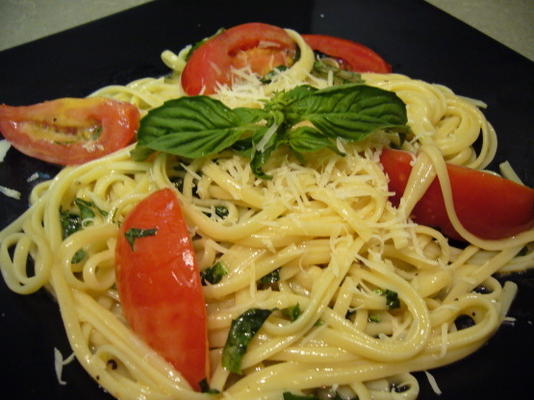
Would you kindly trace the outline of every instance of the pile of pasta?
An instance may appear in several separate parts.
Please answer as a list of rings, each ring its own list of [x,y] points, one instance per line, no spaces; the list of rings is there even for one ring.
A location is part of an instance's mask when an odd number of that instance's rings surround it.
[[[131,147],[83,165],[63,169],[54,179],[37,185],[30,196],[31,208],[1,232],[0,265],[7,286],[18,294],[31,294],[44,287],[57,299],[67,335],[77,360],[104,389],[118,399],[197,399],[282,400],[284,392],[328,398],[333,390],[343,399],[416,398],[420,389],[412,371],[424,371],[454,362],[476,351],[500,327],[517,289],[511,281],[501,285],[493,274],[516,271],[534,265],[533,230],[502,241],[481,240],[465,231],[455,215],[444,162],[482,169],[492,160],[496,150],[496,133],[480,111],[481,103],[455,95],[449,88],[394,74],[362,74],[366,84],[393,91],[406,103],[410,128],[414,135],[403,147],[418,154],[415,166],[433,169],[439,179],[450,217],[458,232],[470,242],[464,247],[455,247],[438,231],[409,220],[411,196],[416,199],[422,189],[415,183],[398,209],[389,202],[388,180],[379,163],[380,150],[389,144],[390,136],[379,131],[362,142],[344,146],[345,156],[322,150],[302,163],[284,149],[276,152],[264,169],[274,178],[262,181],[252,173],[248,160],[230,152],[191,161],[160,153],[146,162],[135,162],[130,156]],[[166,187],[175,188],[189,227],[201,271],[221,261],[229,273],[218,283],[205,286],[211,366],[210,386],[221,394],[194,393],[180,374],[131,332],[123,316],[115,282],[115,245],[120,223],[135,205],[153,191]],[[259,104],[277,90],[287,89],[303,82],[319,87],[332,85],[332,78],[320,79],[310,75],[315,56],[296,32],[289,31],[302,49],[299,62],[264,86],[250,73],[242,70],[232,88],[222,86],[215,97],[230,106]],[[187,48],[177,55],[166,50],[161,57],[174,72],[168,77],[140,79],[125,86],[108,86],[92,94],[135,103],[144,113],[167,100],[184,95],[178,82]],[[301,313],[293,322],[274,311],[251,341],[242,362],[243,376],[231,374],[221,366],[221,354],[232,321],[249,308],[282,309],[298,305]],[[63,239],[60,212],[75,211],[75,198],[91,202],[101,211],[83,229]],[[259,286],[257,281],[275,271],[279,278],[273,285]],[[81,262],[71,263],[79,248],[88,255]],[[481,137],[482,147],[476,154],[472,144]],[[215,209],[222,206],[228,211],[222,218]],[[464,317],[470,321],[466,328],[457,322]]]

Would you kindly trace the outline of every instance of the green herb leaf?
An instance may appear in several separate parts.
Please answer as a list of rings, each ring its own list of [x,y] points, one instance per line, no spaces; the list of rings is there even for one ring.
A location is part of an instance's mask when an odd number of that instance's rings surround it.
[[[134,250],[134,244],[136,240],[140,238],[149,236],[153,236],[156,234],[157,230],[156,228],[146,229],[134,228],[130,228],[129,230],[125,232],[125,236],[133,252]]]
[[[229,211],[227,207],[223,205],[217,205],[219,206],[215,206],[215,214],[219,217],[223,219],[227,217],[229,215]]]
[[[235,111],[229,108],[219,101],[206,96],[192,96],[166,101],[162,107],[151,110],[142,120],[137,134],[139,150],[134,156],[143,156],[146,148],[194,159],[217,153],[229,147],[244,136],[250,136],[263,127],[250,122],[259,118],[259,112],[249,111]]]
[[[87,254],[87,252],[83,249],[78,249],[71,259],[71,264],[75,264],[79,263],[84,259],[86,258]]]
[[[291,321],[295,321],[301,314],[299,303],[298,303],[293,306],[285,308],[281,310],[282,315],[283,315]]]
[[[334,85],[339,85],[349,83],[360,83],[360,84],[364,82],[359,73],[351,71],[341,69],[335,65],[335,61],[329,58],[320,58],[315,61],[311,74],[318,77],[323,79],[327,79],[331,71],[333,77],[333,81]]]
[[[274,78],[279,74],[284,71],[290,68],[284,65],[279,65],[272,70],[270,71],[261,78],[260,77],[260,82],[264,84],[268,84],[271,83]]]
[[[220,392],[219,390],[210,388],[206,378],[203,378],[199,383],[200,390],[202,393],[215,394],[219,394]]]
[[[204,287],[209,283],[212,284],[216,284],[220,282],[224,276],[228,273],[222,262],[217,262],[212,266],[205,269],[201,271],[201,282]]]
[[[382,290],[384,289],[377,289],[376,291],[378,294],[386,297],[386,304],[390,310],[395,309],[400,307],[400,301],[398,297],[398,293],[394,291],[388,289]]]
[[[95,214],[91,207],[92,207],[92,203],[79,198],[75,198],[74,202],[79,209],[80,211],[80,215],[82,222],[82,226],[86,226],[92,223],[93,218],[94,220]]]
[[[264,276],[257,281],[257,288],[261,290],[264,290],[270,288],[276,288],[276,286],[280,279],[280,268],[277,268],[268,274]]]
[[[299,153],[305,153],[314,152],[324,148],[328,148],[340,154],[333,140],[314,128],[305,126],[306,127],[300,127],[289,132],[289,146],[295,151]]]
[[[369,314],[368,317],[368,322],[377,323],[379,323],[381,321],[379,316],[377,315],[379,314]]]
[[[288,105],[286,114],[290,123],[295,124],[301,121],[310,121],[318,129],[326,135],[332,137],[338,136],[353,141],[361,140],[374,131],[391,128],[405,130],[407,119],[405,105],[395,93],[369,86],[354,84],[347,84],[319,90]]]
[[[66,211],[60,210],[60,221],[62,229],[62,233],[63,239],[67,238],[69,236],[82,228],[82,220],[80,216],[76,214]]]
[[[318,398],[314,396],[297,395],[290,392],[284,392],[283,395],[283,400],[318,400]]]
[[[246,311],[236,319],[232,321],[228,337],[223,350],[222,359],[222,366],[229,371],[237,374],[241,374],[241,362],[243,357],[247,350],[249,343],[271,313],[272,310],[254,308]]]

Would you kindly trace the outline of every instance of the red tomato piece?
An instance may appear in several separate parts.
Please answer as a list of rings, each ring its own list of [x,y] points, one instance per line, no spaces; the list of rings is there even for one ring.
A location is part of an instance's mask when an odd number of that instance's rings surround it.
[[[52,163],[64,165],[80,164],[103,156],[125,147],[134,140],[139,124],[140,115],[137,108],[131,104],[99,97],[91,98],[64,98],[44,102],[29,106],[17,106],[0,105],[0,131],[3,135],[13,146],[26,155]]]
[[[314,50],[336,59],[340,60],[341,67],[345,69],[357,72],[366,72],[387,73],[391,72],[391,66],[379,55],[371,49],[359,43],[349,40],[326,35],[314,34],[304,34],[302,36],[308,45]]]
[[[252,71],[262,76],[280,65],[288,66],[293,62],[293,58],[296,53],[296,44],[283,29],[275,26],[261,23],[246,23],[226,30],[202,44],[192,53],[182,73],[181,79],[182,87],[188,95],[209,94],[214,94],[218,84],[229,84],[231,80],[231,67],[238,68],[250,65]]]
[[[179,371],[195,390],[199,390],[199,382],[209,376],[206,307],[201,286],[199,269],[196,264],[192,245],[177,197],[171,189],[162,189],[152,194],[139,203],[127,217],[121,226],[116,249],[116,264],[117,282],[121,304],[126,318],[134,331]],[[137,229],[138,235],[130,235]]]
[[[500,239],[512,236],[534,227],[534,189],[525,186],[489,173],[455,165],[447,164],[456,213],[463,226],[471,233],[484,239]],[[412,216],[417,223],[438,228],[446,235],[454,239],[462,239],[453,227],[447,215],[439,182],[436,177],[425,194],[413,209]],[[411,170],[410,163],[413,157],[407,152],[388,149],[384,149],[381,156],[381,163],[389,178],[389,190],[396,193],[391,198],[392,203],[397,206],[406,186]]]

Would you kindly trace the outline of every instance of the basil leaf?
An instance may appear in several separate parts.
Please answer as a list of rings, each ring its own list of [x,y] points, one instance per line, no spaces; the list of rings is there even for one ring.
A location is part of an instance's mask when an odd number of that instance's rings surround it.
[[[130,228],[129,230],[125,232],[125,236],[133,252],[134,250],[134,244],[136,240],[140,238],[149,236],[153,236],[156,234],[157,230],[156,228],[146,229],[134,228]]]
[[[288,307],[281,310],[282,315],[289,319],[291,321],[295,321],[301,314],[299,303],[296,303],[294,306]]]
[[[217,262],[212,266],[205,269],[201,271],[201,284],[205,287],[208,283],[212,284],[216,284],[220,282],[224,276],[228,273],[222,262]]]
[[[199,383],[200,390],[202,393],[213,394],[219,394],[220,392],[219,390],[210,388],[206,378],[203,378]]]
[[[280,280],[280,268],[277,268],[268,274],[264,276],[257,281],[257,288],[261,290],[264,290],[270,288],[276,288],[277,284]]]
[[[259,118],[259,113],[252,111],[245,112],[232,110],[219,101],[206,96],[192,96],[166,101],[163,106],[152,110],[142,119],[137,136],[138,140],[138,147],[161,151],[189,158],[199,158],[222,151],[229,147],[242,137],[254,134],[261,126],[249,123]],[[145,150],[140,149],[133,154],[139,156],[144,155]]]
[[[347,84],[324,89],[318,90],[287,105],[286,115],[290,124],[295,124],[301,121],[309,121],[318,129],[328,136],[333,137],[339,136],[343,138],[355,141],[360,140],[374,131],[381,129],[395,128],[401,130],[406,130],[407,115],[405,105],[395,93],[369,86],[354,84]]]
[[[283,400],[318,400],[317,397],[314,396],[296,395],[290,392],[284,392],[283,395]]]
[[[386,304],[390,310],[395,309],[400,307],[400,301],[398,297],[398,293],[394,291],[387,289],[377,289],[376,291],[378,294],[386,297]]]
[[[76,214],[66,211],[60,210],[60,222],[62,229],[62,234],[63,240],[69,236],[82,228],[82,220],[80,216]]]
[[[254,174],[259,177],[263,179],[271,179],[272,177],[264,172],[262,168],[269,158],[273,151],[277,149],[280,145],[282,143],[279,136],[276,131],[263,146],[264,147],[260,150],[253,151],[252,155],[252,159],[250,163],[251,168]],[[255,145],[258,140],[259,135],[256,135],[252,138]],[[270,128],[264,127],[259,131],[263,133]]]
[[[364,82],[359,73],[351,71],[341,69],[335,65],[336,61],[328,57],[318,58],[314,63],[313,68],[311,74],[323,79],[327,79],[331,71],[334,85],[339,85],[349,83],[362,83]]]
[[[228,337],[223,350],[222,357],[222,366],[229,371],[237,374],[241,374],[241,362],[243,357],[247,350],[249,343],[268,317],[272,312],[272,310],[254,308],[246,311],[236,319],[232,321]]]
[[[87,254],[87,253],[84,249],[80,249],[78,250],[77,250],[71,259],[71,264],[77,264],[81,262],[82,260],[86,258]]]
[[[313,152],[324,148],[328,148],[340,154],[340,153],[336,146],[331,139],[316,129],[311,127],[305,126],[292,130],[288,133],[289,139],[289,146],[295,151],[299,153],[304,153]]]

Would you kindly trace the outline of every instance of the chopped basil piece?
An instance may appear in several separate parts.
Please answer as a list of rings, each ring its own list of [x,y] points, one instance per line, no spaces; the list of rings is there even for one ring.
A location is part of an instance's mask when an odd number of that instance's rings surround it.
[[[67,238],[67,237],[81,229],[82,229],[82,220],[80,216],[76,214],[65,211],[60,210],[60,221],[62,229],[63,239]]]
[[[373,313],[368,315],[368,322],[377,323],[379,323],[381,321],[379,316],[376,314]]]
[[[264,276],[258,280],[257,284],[257,288],[261,290],[265,290],[269,288],[276,289],[277,289],[277,283],[279,282],[280,278],[280,268],[277,268],[270,273]]]
[[[219,205],[215,207],[215,214],[219,217],[223,219],[227,217],[229,215],[229,211],[227,207],[223,205]]]
[[[156,228],[147,229],[131,228],[129,230],[125,232],[125,236],[133,252],[134,250],[134,244],[136,240],[140,238],[149,236],[153,236],[156,234],[157,230]]]
[[[283,400],[318,400],[317,397],[313,396],[300,395],[296,395],[290,392],[284,392],[283,395]]]
[[[93,218],[95,217],[95,214],[91,208],[92,207],[92,203],[91,203],[79,198],[75,198],[74,202],[79,209],[80,211],[80,215],[82,222],[82,226],[85,226],[91,223]]]
[[[229,371],[237,374],[241,374],[241,365],[242,359],[247,350],[249,343],[268,317],[272,312],[272,310],[253,308],[246,311],[237,318],[232,321],[229,333],[223,350],[222,359],[222,366]]]
[[[400,307],[400,301],[398,297],[398,293],[394,291],[388,289],[382,290],[384,289],[377,289],[376,291],[378,294],[386,297],[386,304],[389,310],[395,309]]]
[[[339,85],[349,83],[362,83],[364,82],[359,73],[351,71],[340,69],[336,64],[335,60],[327,57],[322,57],[317,59],[314,63],[311,73],[313,75],[323,79],[328,79],[331,72],[333,80],[334,85]]]
[[[87,257],[87,253],[84,249],[80,249],[76,251],[71,260],[71,264],[76,264],[80,262]]]
[[[284,71],[290,68],[284,65],[279,65],[265,75],[261,78],[260,77],[260,82],[264,84],[268,84],[271,83],[274,78],[279,74]]]
[[[295,321],[301,314],[299,303],[298,303],[293,306],[285,308],[281,310],[282,315],[289,319],[291,321]]]
[[[223,276],[227,274],[227,271],[222,262],[217,262],[212,266],[205,269],[201,271],[201,282],[204,287],[209,283],[212,284],[217,284],[222,280]]]
[[[203,378],[199,383],[200,390],[202,393],[213,394],[219,394],[220,392],[219,390],[210,388],[206,378]]]

